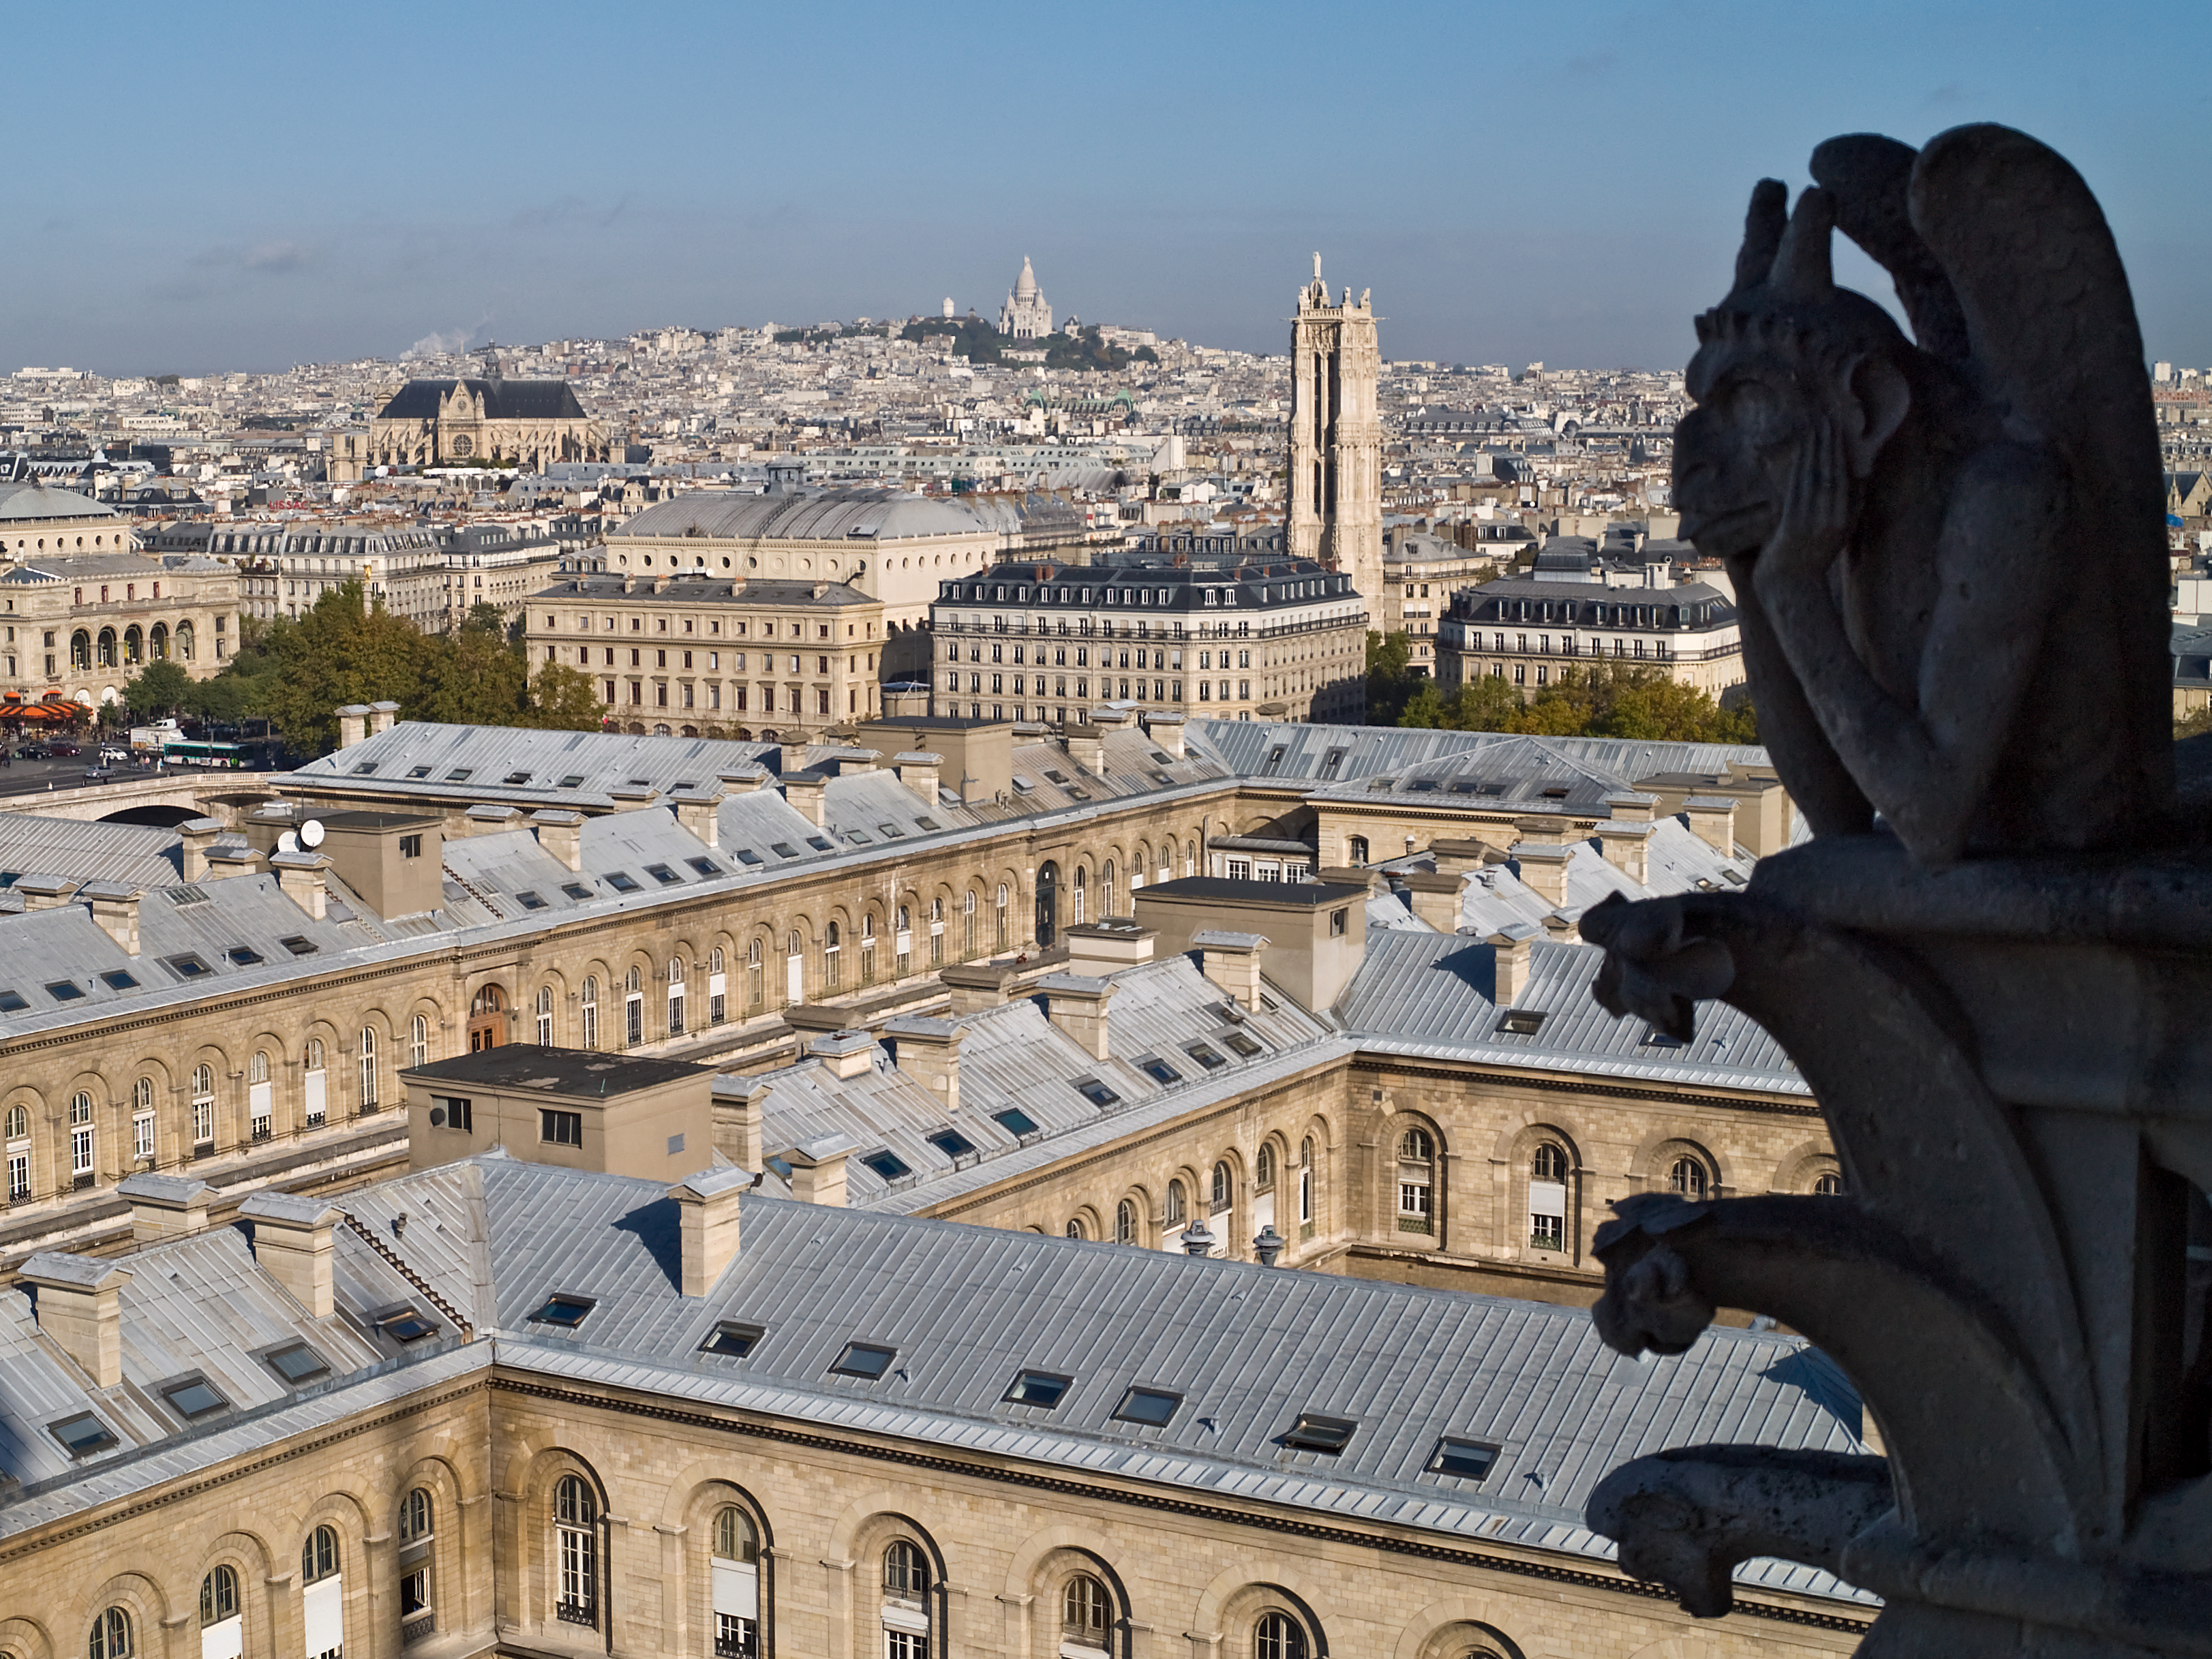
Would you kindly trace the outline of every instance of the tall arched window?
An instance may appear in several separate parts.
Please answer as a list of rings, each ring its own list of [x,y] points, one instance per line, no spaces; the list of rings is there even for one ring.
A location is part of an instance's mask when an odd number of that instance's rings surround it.
[[[1564,1148],[1547,1141],[1537,1146],[1532,1159],[1529,1189],[1530,1243],[1534,1248],[1557,1250],[1565,1249],[1566,1182],[1568,1162]]]
[[[681,956],[672,957],[666,970],[667,996],[667,1032],[672,1037],[682,1035],[685,1028],[686,966]]]
[[[1184,844],[1182,874],[1186,878],[1194,877],[1196,873],[1197,863],[1196,842],[1188,840]]]
[[[1170,1229],[1180,1227],[1186,1220],[1188,1212],[1186,1192],[1182,1182],[1179,1178],[1170,1181],[1167,1190],[1164,1208],[1164,1223]]]
[[[797,1005],[804,1002],[804,935],[799,930],[793,930],[787,935],[785,1001],[787,1005]]]
[[[1304,1630],[1287,1614],[1279,1611],[1264,1613],[1255,1626],[1254,1659],[1306,1659],[1307,1645]]]
[[[256,1050],[249,1059],[248,1077],[249,1130],[251,1139],[257,1142],[270,1139],[273,1131],[273,1084],[271,1080],[271,1058],[266,1051]]]
[[[1087,919],[1089,875],[1086,867],[1079,866],[1075,872],[1071,890],[1071,915],[1074,925],[1084,925]]]
[[[1255,1188],[1260,1190],[1272,1190],[1275,1183],[1276,1158],[1273,1143],[1263,1143],[1257,1151],[1255,1162]]]
[[[315,1527],[303,1544],[301,1559],[302,1619],[305,1634],[303,1650],[309,1659],[340,1659],[343,1646],[343,1589],[338,1540],[335,1530],[326,1524]]]
[[[963,923],[962,953],[963,958],[972,957],[976,952],[975,932],[978,902],[976,892],[971,889],[963,897]]]
[[[1211,1177],[1210,1212],[1218,1214],[1231,1208],[1233,1194],[1233,1177],[1229,1165],[1224,1160],[1213,1165]]]
[[[325,1044],[320,1037],[310,1037],[306,1045],[303,1066],[303,1116],[305,1124],[310,1127],[320,1127],[325,1122],[327,1111],[327,1072]]]
[[[406,1625],[402,1632],[403,1640],[416,1640],[434,1629],[434,1510],[432,1493],[419,1486],[408,1492],[400,1506],[398,1527],[400,1616]]]
[[[568,1474],[556,1481],[555,1494],[556,1593],[555,1610],[559,1621],[597,1628],[597,1505],[595,1495],[584,1479]]]
[[[764,1006],[764,942],[757,937],[750,944],[747,960],[748,988],[747,1005],[749,1012],[759,1012]]]
[[[582,1047],[586,1049],[597,1049],[599,1041],[599,982],[595,975],[587,975],[583,981],[580,994],[580,1010]]]
[[[218,1565],[204,1576],[199,1591],[199,1621],[204,1632],[240,1617],[238,1577],[234,1570],[228,1565]],[[207,1637],[203,1638],[204,1647],[209,1644]]]
[[[1408,1128],[1400,1138],[1398,1147],[1398,1175],[1397,1227],[1400,1231],[1433,1232],[1434,1144],[1431,1137],[1425,1128]]]
[[[109,1607],[94,1620],[89,1637],[88,1659],[130,1659],[133,1652],[131,1624],[128,1612],[120,1607]]]
[[[118,665],[118,642],[114,629],[103,628],[96,636],[96,665],[104,668],[112,668]]]
[[[374,1112],[379,1107],[379,1070],[377,1061],[377,1037],[374,1027],[364,1026],[360,1032],[359,1047],[359,1064],[361,1097],[361,1110],[364,1113]]]
[[[1115,915],[1115,887],[1116,873],[1115,861],[1109,859],[1102,865],[1099,881],[1099,916],[1102,921]]]
[[[1002,883],[997,885],[995,899],[995,949],[1002,951],[1011,947],[1011,893],[1008,884]]]
[[[911,972],[911,914],[909,907],[901,905],[896,908],[894,930],[895,976],[903,979]]]
[[[32,1195],[31,1182],[32,1146],[30,1139],[28,1113],[22,1105],[9,1108],[4,1118],[4,1146],[6,1163],[7,1202],[10,1205],[29,1201]]]
[[[1685,1156],[1674,1160],[1669,1175],[1669,1185],[1674,1192],[1692,1202],[1703,1201],[1706,1198],[1709,1182],[1708,1173],[1704,1164],[1695,1158]]]
[[[1369,840],[1366,836],[1353,836],[1349,838],[1348,853],[1349,862],[1355,866],[1364,866],[1370,861]]]
[[[1085,1224],[1081,1218],[1073,1218],[1066,1223],[1064,1230],[1065,1237],[1071,1239],[1080,1240],[1086,1237]]]
[[[942,966],[944,957],[945,902],[941,896],[932,899],[929,912],[929,963],[933,968]]]
[[[860,940],[860,981],[863,986],[872,985],[876,975],[876,922],[872,914],[862,917]]]
[[[931,1580],[927,1563],[920,1547],[909,1540],[897,1540],[889,1546],[883,1559],[883,1595],[881,1615],[884,1638],[884,1659],[929,1659],[930,1622],[927,1601]]]
[[[429,1061],[429,1024],[426,1014],[417,1013],[411,1018],[409,1048],[409,1066],[418,1068]],[[499,1010],[501,1002],[495,988],[487,987],[483,994],[484,1010],[494,1012]]]
[[[1137,1206],[1133,1201],[1125,1199],[1117,1205],[1115,1225],[1115,1242],[1126,1245],[1137,1244],[1139,1225]]]
[[[723,1024],[726,1018],[726,958],[724,948],[717,944],[710,951],[708,971],[708,1023],[710,1026]]]
[[[216,1137],[215,1114],[215,1076],[212,1066],[204,1063],[195,1067],[191,1079],[190,1096],[192,1141],[197,1153],[199,1149],[211,1147]]]
[[[837,922],[831,919],[824,926],[823,952],[823,983],[825,992],[835,992],[842,988],[842,931]]]
[[[1089,1574],[1078,1573],[1069,1579],[1064,1588],[1061,1601],[1061,1639],[1064,1644],[1103,1651],[1108,1646],[1107,1632],[1111,1621],[1110,1602],[1103,1583]]]
[[[714,1652],[717,1659],[755,1659],[757,1654],[759,1544],[757,1530],[750,1516],[737,1505],[726,1505],[717,1512],[713,1526],[710,1570],[712,1610],[714,1616]]]
[[[634,965],[627,972],[624,983],[624,1047],[635,1047],[642,1041],[642,977],[641,969]]]
[[[155,1085],[150,1077],[141,1077],[134,1083],[132,1091],[132,1153],[135,1160],[152,1161],[157,1157],[157,1121],[155,1106]]]
[[[553,1040],[554,994],[550,986],[541,986],[535,999],[536,1040],[538,1046],[550,1047]]]

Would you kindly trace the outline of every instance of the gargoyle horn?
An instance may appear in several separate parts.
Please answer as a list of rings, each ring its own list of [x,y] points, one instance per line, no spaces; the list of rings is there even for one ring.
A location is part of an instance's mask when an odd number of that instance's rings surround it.
[[[1736,263],[1733,293],[1739,295],[1763,284],[1770,275],[1787,222],[1787,190],[1780,180],[1766,179],[1756,184],[1747,214],[1744,234]]]
[[[1802,192],[1775,255],[1768,288],[1778,297],[1815,301],[1832,291],[1832,235],[1835,217],[1835,202],[1827,191],[1814,185]]]

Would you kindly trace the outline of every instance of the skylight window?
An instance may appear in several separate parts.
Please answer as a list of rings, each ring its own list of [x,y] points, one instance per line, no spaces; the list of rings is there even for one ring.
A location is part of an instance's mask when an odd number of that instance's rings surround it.
[[[1121,1098],[1117,1092],[1097,1078],[1075,1079],[1071,1085],[1078,1092],[1097,1106],[1103,1107],[1117,1103]]]
[[[719,1322],[701,1344],[699,1352],[739,1358],[747,1358],[764,1334],[763,1328],[757,1325],[726,1321]]]
[[[942,826],[938,820],[925,815],[918,815],[916,821],[921,828],[927,831],[939,831]]]
[[[1389,777],[1382,777],[1370,780],[1367,787],[1368,793],[1386,793],[1392,789],[1395,781]]]
[[[684,862],[697,874],[709,877],[722,873],[721,867],[711,859],[702,856],[688,858]]]
[[[846,831],[848,840],[854,845],[872,845],[872,838],[864,831],[858,830]]]
[[[1668,1049],[1677,1049],[1685,1046],[1681,1040],[1655,1028],[1647,1027],[1640,1046],[1655,1048]]]
[[[386,1335],[401,1343],[410,1343],[434,1334],[439,1330],[438,1325],[410,1306],[380,1318],[376,1322]]]
[[[927,1140],[950,1158],[957,1159],[975,1151],[974,1143],[956,1130],[946,1128],[930,1133],[925,1137]]]
[[[516,892],[515,898],[527,910],[532,911],[546,908],[546,901],[535,890],[526,890]]]
[[[10,1012],[22,1011],[28,1007],[27,1000],[18,993],[11,989],[0,989],[0,1012]]]
[[[118,1443],[117,1437],[96,1415],[82,1412],[50,1425],[50,1431],[73,1457],[85,1457],[112,1448]]]
[[[1116,1419],[1148,1426],[1164,1426],[1172,1418],[1183,1399],[1180,1394],[1140,1386],[1132,1386],[1127,1392],[1114,1414]]]
[[[1501,1015],[1496,1029],[1499,1034],[1534,1035],[1539,1031],[1547,1017],[1547,1012],[1509,1008]]]
[[[278,944],[296,957],[318,953],[319,946],[304,935],[292,935],[281,938]]]
[[[1226,1065],[1226,1059],[1218,1051],[1205,1042],[1196,1042],[1185,1045],[1185,1052],[1208,1070],[1218,1069]]]
[[[764,861],[758,854],[749,848],[738,848],[735,854],[742,865],[749,868],[763,866]]]
[[[878,825],[878,833],[886,840],[903,838],[904,832],[893,824],[886,823]]]
[[[502,780],[503,784],[509,786],[520,786],[528,783],[532,775],[529,770],[519,770],[507,775]]]
[[[357,763],[353,769],[354,775],[373,775],[377,769],[377,763],[374,762]]]
[[[911,1173],[911,1167],[895,1154],[886,1149],[861,1155],[860,1161],[886,1182],[898,1180]]]
[[[1176,1084],[1182,1080],[1182,1073],[1165,1060],[1157,1056],[1152,1056],[1138,1061],[1139,1069],[1157,1082],[1164,1085]]]
[[[1291,1429],[1281,1437],[1281,1443],[1287,1448],[1335,1455],[1346,1449],[1357,1426],[1355,1420],[1310,1413],[1301,1413]]]
[[[569,1329],[577,1328],[597,1305],[594,1298],[562,1293],[552,1296],[530,1316],[532,1322]]]
[[[124,990],[138,987],[139,981],[136,977],[125,970],[113,969],[102,972],[99,977],[112,989]]]
[[[407,775],[410,780],[426,779],[433,769],[431,766],[427,764],[415,767],[410,769]]]
[[[573,789],[581,787],[585,781],[583,775],[573,774],[562,775],[559,782],[559,787],[564,789]]]
[[[1064,785],[1069,781],[1064,773],[1055,769],[1048,768],[1042,769],[1043,775],[1049,781],[1056,785]]]
[[[830,1369],[831,1374],[852,1376],[872,1381],[880,1379],[889,1369],[896,1354],[896,1348],[870,1343],[855,1341],[848,1344],[837,1361]]]
[[[643,778],[631,778],[627,781],[627,787],[635,789],[647,789],[651,787],[650,780]]]
[[[808,846],[817,851],[827,852],[834,850],[834,844],[825,837],[819,836],[811,836],[806,838]]]
[[[647,873],[663,884],[672,884],[680,883],[683,878],[668,865],[660,862],[646,866]]]
[[[610,886],[618,892],[629,893],[641,890],[641,884],[625,872],[615,871],[607,873],[605,878]]]
[[[195,1376],[161,1387],[160,1393],[172,1408],[189,1421],[197,1421],[229,1409],[230,1402],[203,1376]]]
[[[562,884],[561,890],[566,896],[577,901],[588,900],[592,896],[588,889],[581,884],[574,882]]]
[[[1246,1033],[1232,1030],[1222,1034],[1219,1039],[1224,1045],[1243,1058],[1249,1059],[1263,1052],[1263,1046]]]
[[[781,858],[794,859],[799,856],[797,848],[787,842],[771,842],[771,851]]]
[[[1427,1466],[1427,1472],[1474,1480],[1483,1480],[1498,1455],[1497,1447],[1452,1437],[1441,1437]]]
[[[465,781],[471,776],[473,769],[470,768],[461,768],[452,770],[447,774],[445,781]]]
[[[328,1375],[330,1367],[318,1352],[305,1342],[294,1342],[269,1352],[263,1356],[264,1361],[287,1382],[296,1387]]]
[[[1038,1126],[1027,1114],[1018,1109],[1010,1108],[992,1115],[994,1120],[1010,1133],[1019,1138],[1038,1133]]]
[[[1024,1369],[1018,1373],[1003,1398],[1005,1401],[1050,1409],[1056,1407],[1074,1380],[1067,1376]]]
[[[48,982],[44,988],[56,1001],[68,1001],[80,999],[85,995],[84,988],[75,981],[64,981]]]
[[[235,964],[243,966],[258,964],[264,960],[261,953],[247,945],[239,945],[228,948],[224,954]]]

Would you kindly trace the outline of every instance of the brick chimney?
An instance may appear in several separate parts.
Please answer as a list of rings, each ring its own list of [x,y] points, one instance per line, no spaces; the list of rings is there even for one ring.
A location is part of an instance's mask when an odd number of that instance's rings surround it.
[[[1140,927],[1127,919],[1114,919],[1103,921],[1068,926],[1060,931],[1069,950],[1067,972],[1079,975],[1103,975],[1154,960],[1157,930]]]
[[[1564,819],[1547,817],[1521,820],[1516,826],[1521,838],[1512,850],[1521,880],[1552,907],[1565,903],[1567,868],[1573,849],[1564,842],[1568,826]]]
[[[540,847],[571,872],[580,872],[582,866],[580,832],[585,819],[582,814],[570,809],[542,809],[532,814],[530,823],[534,827]]]
[[[100,880],[88,883],[78,890],[77,896],[88,902],[93,920],[128,954],[135,957],[140,954],[139,908],[143,890],[132,884]]]
[[[893,757],[893,764],[900,781],[915,792],[933,811],[938,806],[943,757],[937,752],[915,750],[898,753]]]
[[[718,778],[729,795],[741,795],[757,792],[769,782],[771,775],[766,768],[755,763],[745,763],[718,774]]]
[[[208,872],[207,858],[208,850],[226,827],[220,821],[210,817],[187,821],[178,828],[181,846],[181,867],[183,880],[187,883],[196,883],[204,879]]]
[[[1103,730],[1093,724],[1071,724],[1065,730],[1065,746],[1071,762],[1077,767],[1102,777],[1105,775],[1107,767]]]
[[[1185,757],[1184,730],[1187,718],[1182,715],[1155,712],[1147,720],[1148,733],[1158,748],[1173,759],[1180,760]]]
[[[1440,933],[1455,933],[1461,925],[1464,877],[1458,873],[1425,873],[1414,872],[1399,878],[1408,895],[1413,915]]]
[[[826,821],[826,779],[817,772],[799,772],[786,775],[783,781],[785,798],[790,805],[817,829],[824,827]]]
[[[965,1030],[953,1021],[916,1016],[899,1016],[887,1022],[884,1030],[895,1039],[896,1069],[931,1091],[932,1095],[948,1113],[959,1106],[959,1048]]]
[[[1607,862],[1620,870],[1636,884],[1644,884],[1650,881],[1650,843],[1655,827],[1649,823],[1601,823],[1596,827],[1601,852]]]
[[[1053,1024],[1068,1035],[1094,1059],[1103,1061],[1110,1058],[1108,1005],[1118,988],[1106,980],[1069,974],[1055,974],[1039,981],[1038,988],[1048,999],[1048,1016]]]
[[[23,875],[14,884],[14,890],[23,896],[25,911],[40,911],[58,908],[71,902],[80,885],[75,879],[50,874],[34,872]]]
[[[327,904],[326,872],[333,863],[330,857],[318,852],[276,853],[269,861],[278,876],[280,890],[307,915],[318,920],[325,918]]]
[[[1702,840],[1724,855],[1733,857],[1735,850],[1735,820],[1736,803],[1732,798],[1694,795],[1685,798],[1682,811],[1689,828]]]
[[[502,832],[517,827],[523,819],[520,808],[510,805],[490,803],[479,803],[468,808],[461,817],[459,838]]]
[[[249,1195],[240,1206],[239,1214],[252,1226],[252,1246],[257,1264],[295,1297],[313,1318],[327,1318],[334,1312],[334,1230],[344,1213],[335,1206],[312,1198],[265,1189]]]
[[[719,845],[719,812],[724,793],[719,788],[713,790],[696,790],[672,796],[672,804],[678,823],[706,846],[716,848]]]
[[[390,731],[396,722],[401,704],[395,701],[383,700],[368,705],[367,726],[369,735],[380,734]]]
[[[206,858],[207,869],[204,879],[209,881],[258,874],[265,867],[264,854],[255,848],[239,843],[221,843],[210,849]]]
[[[342,750],[354,746],[365,740],[370,713],[368,706],[358,704],[339,706],[336,711],[339,726],[338,748]]]
[[[707,1296],[740,1253],[740,1196],[753,1185],[753,1175],[741,1169],[708,1169],[668,1188],[667,1195],[679,1206],[681,1294],[688,1298]]]
[[[951,1012],[956,1018],[1006,1004],[1009,987],[1015,975],[1014,968],[985,963],[959,964],[942,969],[938,976],[951,990]]]
[[[1246,1009],[1256,1009],[1261,1006],[1262,957],[1270,941],[1264,936],[1255,933],[1220,930],[1205,930],[1193,936],[1193,944],[1201,951],[1201,972]]]
[[[1514,1006],[1528,982],[1532,944],[1537,930],[1531,923],[1512,923],[1487,940],[1493,948],[1495,964],[1494,1006],[1502,1010]]]
[[[716,1147],[738,1166],[757,1175],[764,1168],[763,1129],[763,1102],[772,1085],[761,1079],[722,1075],[714,1079],[713,1091]]]
[[[790,1184],[793,1196],[800,1201],[841,1208],[846,1205],[846,1162],[856,1143],[845,1135],[835,1133],[805,1142],[783,1155],[791,1170]]]
[[[873,1038],[863,1031],[847,1030],[815,1036],[805,1045],[805,1052],[821,1060],[825,1069],[842,1080],[866,1074],[872,1067],[875,1043]]]
[[[212,1189],[208,1182],[196,1178],[140,1172],[119,1181],[115,1190],[130,1203],[135,1245],[173,1237],[206,1231],[208,1197]]]
[[[36,1288],[35,1319],[40,1329],[90,1377],[95,1389],[114,1389],[123,1381],[119,1292],[133,1276],[129,1269],[109,1261],[57,1251],[41,1251],[23,1262],[18,1277]]]

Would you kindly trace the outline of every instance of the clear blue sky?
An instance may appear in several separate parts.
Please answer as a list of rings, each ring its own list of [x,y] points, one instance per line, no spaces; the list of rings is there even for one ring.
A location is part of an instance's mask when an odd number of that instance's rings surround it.
[[[1390,357],[1589,365],[1682,362],[1693,312],[1719,297],[1749,185],[1764,173],[1802,184],[1811,146],[1834,132],[1876,129],[1915,143],[1961,121],[2003,120],[2058,147],[2098,191],[2127,258],[2152,354],[2212,365],[2211,94],[2195,55],[2207,15],[2200,4],[1723,3],[1169,5],[374,3],[0,7],[9,62],[9,232],[0,244],[0,368],[64,363],[112,373],[198,372],[400,351],[432,333],[512,340],[930,311],[946,295],[992,315],[1028,253],[1054,307],[1227,346],[1280,351],[1294,292],[1319,248],[1331,283],[1374,289]]]

